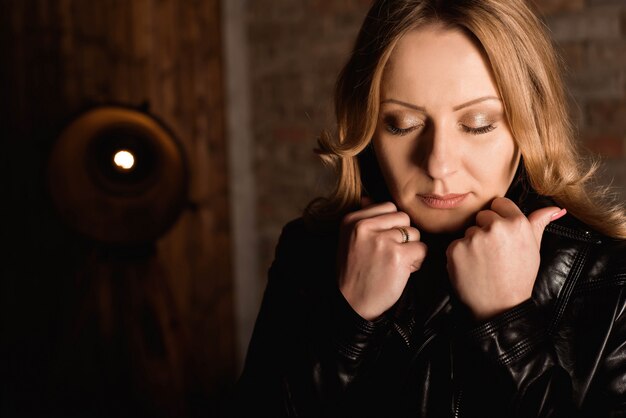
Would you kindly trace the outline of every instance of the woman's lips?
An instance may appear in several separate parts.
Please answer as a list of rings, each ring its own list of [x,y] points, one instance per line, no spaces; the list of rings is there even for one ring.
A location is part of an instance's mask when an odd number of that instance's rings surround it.
[[[432,208],[437,209],[452,209],[460,206],[463,201],[468,194],[469,193],[463,194],[457,194],[437,195],[431,194],[417,195],[426,205]]]

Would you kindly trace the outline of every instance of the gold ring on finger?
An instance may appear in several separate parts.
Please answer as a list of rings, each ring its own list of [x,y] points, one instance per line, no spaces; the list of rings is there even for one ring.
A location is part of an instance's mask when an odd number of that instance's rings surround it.
[[[393,228],[396,229],[402,234],[402,243],[406,243],[409,242],[410,238],[409,234],[406,228],[398,226]]]

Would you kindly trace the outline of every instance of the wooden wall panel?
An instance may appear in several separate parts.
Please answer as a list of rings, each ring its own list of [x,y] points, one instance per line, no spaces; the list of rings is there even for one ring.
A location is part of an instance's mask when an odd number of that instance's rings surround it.
[[[9,220],[4,232],[11,245],[5,253],[2,278],[3,326],[3,360],[7,370],[3,375],[3,411],[24,416],[47,403],[66,413],[62,400],[55,399],[64,387],[87,386],[97,381],[72,382],[72,376],[85,376],[72,369],[70,351],[95,363],[93,352],[106,356],[102,349],[84,353],[100,343],[102,329],[88,321],[77,328],[77,319],[84,315],[85,300],[99,301],[112,316],[132,312],[115,304],[126,299],[131,305],[153,289],[159,301],[170,300],[170,308],[173,344],[179,347],[180,366],[154,364],[145,376],[157,376],[160,368],[176,368],[170,375],[182,375],[182,384],[163,379],[161,393],[169,393],[169,406],[161,409],[160,415],[206,415],[217,408],[218,400],[235,379],[235,359],[226,155],[219,1],[135,0],[5,0],[0,3],[2,110],[3,140],[4,144],[2,190]],[[157,244],[155,256],[148,263],[106,258],[87,241],[65,228],[52,210],[46,193],[44,169],[48,152],[61,128],[79,111],[99,103],[118,103],[134,106],[145,104],[178,135],[189,161],[190,177],[189,207],[174,226]],[[129,398],[120,400],[136,413],[154,400],[155,393],[135,388],[122,391]],[[133,344],[118,335],[116,357],[102,359],[103,364],[125,355],[133,368]],[[88,309],[97,318],[104,310]],[[111,404],[91,407],[107,411]],[[129,283],[112,283],[113,277]]]

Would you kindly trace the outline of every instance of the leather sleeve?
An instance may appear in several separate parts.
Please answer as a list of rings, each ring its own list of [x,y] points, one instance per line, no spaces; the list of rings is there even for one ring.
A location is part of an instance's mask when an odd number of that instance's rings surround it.
[[[612,299],[606,298],[608,310],[613,312],[612,322],[607,333],[598,344],[601,348],[599,352],[577,353],[572,355],[596,357],[588,360],[595,365],[589,375],[572,366],[570,374],[561,366],[568,356],[558,351],[554,336],[548,334],[545,322],[534,302],[529,300],[495,318],[472,329],[469,334],[469,339],[478,352],[492,363],[497,371],[511,382],[511,409],[518,417],[603,417],[626,416],[626,305],[623,286]],[[595,337],[591,335],[570,335],[569,338],[580,338],[579,347],[592,346],[587,340]]]
[[[308,241],[307,236],[288,226],[284,230],[277,247],[275,259],[270,269],[267,285],[248,351],[243,373],[237,385],[235,406],[238,416],[333,416],[341,406],[343,394],[365,366],[369,355],[373,355],[372,346],[388,326],[384,318],[376,322],[367,321],[354,312],[337,288],[334,275],[334,263],[316,263],[316,259],[325,255],[308,252],[308,248],[320,248],[317,242]],[[334,258],[334,250],[325,256]]]

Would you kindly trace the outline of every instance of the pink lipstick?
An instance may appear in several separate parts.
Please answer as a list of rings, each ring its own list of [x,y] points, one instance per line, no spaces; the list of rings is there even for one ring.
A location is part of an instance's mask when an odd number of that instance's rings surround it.
[[[463,201],[468,194],[469,193],[463,194],[455,194],[439,195],[431,194],[417,195],[426,205],[432,208],[437,209],[452,209],[460,206]]]

